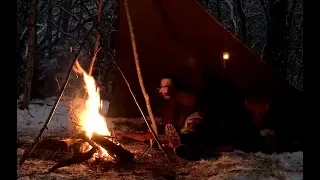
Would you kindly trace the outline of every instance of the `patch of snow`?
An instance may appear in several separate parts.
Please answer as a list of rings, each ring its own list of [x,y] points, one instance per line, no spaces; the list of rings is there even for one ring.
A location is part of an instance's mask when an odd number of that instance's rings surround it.
[[[17,148],[17,156],[19,157],[23,155],[25,150],[21,148]]]
[[[235,180],[247,180],[251,179],[247,176],[238,176],[233,179]]]
[[[191,179],[199,174],[213,174],[207,179],[214,180],[224,179],[245,180],[259,179],[264,180],[275,180],[279,179],[292,180],[303,180],[303,153],[301,152],[267,155],[260,152],[258,153],[246,153],[239,151],[233,151],[235,152],[225,153],[215,161],[209,160],[203,160],[198,163],[193,165],[193,171],[190,176],[190,180]]]
[[[29,136],[33,137],[38,135],[49,114],[52,109],[56,99],[56,97],[52,97],[45,100],[46,101],[37,99],[32,100],[29,106],[29,110],[21,110],[17,108],[17,136]],[[67,135],[68,133],[67,129],[68,129],[70,125],[68,119],[69,114],[65,105],[61,101],[58,105],[49,125],[47,131],[44,132],[44,136],[52,136],[58,134]]]
[[[33,99],[29,106],[29,110],[21,110],[17,107],[17,132],[18,138],[24,138],[24,141],[33,141],[32,138],[36,137],[40,131],[55,103],[56,97],[52,97],[44,100],[38,99]],[[73,125],[69,119],[70,115],[67,108],[66,104],[71,101],[71,97],[63,97],[60,101],[48,126],[48,129],[44,133],[43,137],[50,136],[59,136],[61,137],[70,135],[71,132],[69,130]],[[106,116],[106,121],[109,129],[115,128],[114,122],[128,122],[141,125],[145,123],[143,118],[121,118],[123,117],[116,118],[108,118],[107,113],[109,106],[109,101],[103,101],[101,111],[102,115]],[[155,120],[160,121],[160,119],[158,118]]]
[[[273,159],[275,161],[282,167],[286,169],[289,169],[295,171],[303,171],[303,152],[301,151],[297,152],[293,152],[293,153],[286,152],[288,153],[275,154],[269,155],[261,153],[262,152],[255,153],[256,156],[260,157]]]
[[[102,100],[102,104],[101,113],[103,116],[106,116],[109,108],[110,102],[105,100]]]
[[[280,172],[280,173],[284,178],[285,176],[285,180],[303,180],[303,173],[295,172]]]

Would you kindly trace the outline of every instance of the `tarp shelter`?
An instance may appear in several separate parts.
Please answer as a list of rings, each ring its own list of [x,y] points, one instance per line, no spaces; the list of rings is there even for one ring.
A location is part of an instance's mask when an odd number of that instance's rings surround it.
[[[186,83],[192,87],[200,87],[204,82],[204,74],[215,77],[227,77],[241,93],[245,97],[257,96],[271,98],[279,97],[286,93],[289,87],[287,83],[282,80],[278,74],[272,71],[270,67],[231,33],[227,31],[223,25],[210,14],[195,0],[128,0],[129,12],[131,16],[141,68],[143,78],[146,89],[150,97],[153,110],[156,111],[159,103],[158,95],[155,91],[159,83],[159,79],[163,73],[175,73],[181,82]],[[129,82],[139,102],[146,112],[145,107],[145,102],[139,85],[133,55],[128,23],[124,4],[124,0],[119,0],[120,11],[118,25],[119,31],[117,36],[119,43],[116,49],[116,60]],[[142,117],[130,94],[126,84],[118,71],[116,75],[116,80],[113,87],[111,103],[108,114],[109,117]],[[222,55],[224,51],[230,52],[230,58],[226,63],[226,68],[223,68]]]

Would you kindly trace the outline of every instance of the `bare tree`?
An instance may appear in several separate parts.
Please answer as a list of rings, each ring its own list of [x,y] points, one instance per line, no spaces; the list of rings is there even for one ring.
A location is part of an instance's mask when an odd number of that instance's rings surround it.
[[[27,79],[27,84],[25,87],[23,102],[23,109],[28,108],[28,107],[30,103],[31,88],[33,76],[34,63],[35,59],[36,36],[36,11],[37,1],[35,0],[31,0],[29,9],[28,13],[29,19],[28,28],[29,32],[28,39],[28,52]]]
[[[99,50],[100,35],[98,31],[96,38],[95,47],[94,46],[93,56],[90,62],[89,71],[88,70],[88,75],[91,75],[93,70],[93,66],[94,66],[96,60],[97,54]],[[98,7],[97,22],[99,26],[101,22],[101,15],[102,7],[103,3],[102,5],[102,0],[98,0]]]
[[[36,27],[35,34],[35,49],[37,49],[34,55],[33,76],[31,97],[43,98],[57,95],[59,87],[57,83],[65,76],[66,68],[70,65],[70,61],[74,56],[74,52],[76,52],[80,41],[96,20],[97,16],[99,10],[97,0],[85,0],[85,6],[89,9],[89,14],[81,4],[81,1],[70,0],[38,0],[36,8],[36,16],[35,23]],[[116,32],[115,21],[118,17],[117,0],[102,0],[100,23],[101,30],[100,39],[104,39],[106,47],[100,50],[96,61],[93,75],[98,79],[98,83],[102,90],[103,97],[107,97],[111,90],[111,81],[113,81],[114,67],[110,61],[110,57],[115,55],[112,39]],[[20,96],[26,88],[28,76],[27,75],[27,64],[29,57],[30,46],[28,32],[29,16],[28,11],[30,2],[26,0],[18,0],[18,18],[19,50],[21,57],[18,62],[20,67],[17,70],[17,84],[20,90],[16,96]],[[95,47],[97,28],[86,41],[85,46],[82,50],[79,57],[86,69],[91,59]],[[71,88],[78,86],[73,82]]]
[[[229,0],[224,0],[225,2],[228,6],[230,10],[230,19],[231,19],[234,30],[234,33],[237,34],[238,34],[239,30],[238,31],[238,26],[236,18],[237,18],[235,15],[234,7],[233,3]]]
[[[286,27],[286,19],[288,3],[288,0],[283,0],[279,1],[273,1],[270,10],[271,21],[268,22],[267,37],[266,47],[265,50],[264,59],[272,65],[275,69],[280,70],[281,74],[285,77],[286,77],[286,61],[284,58],[284,51],[286,51],[285,47]]]
[[[221,8],[220,3],[221,5],[221,0],[217,0],[216,8],[218,20],[221,21]]]
[[[48,52],[47,59],[49,62],[52,58],[52,30],[53,32],[51,20],[52,20],[52,4],[51,0],[48,0],[48,4],[47,21],[47,35],[46,33],[47,46]]]
[[[242,40],[245,44],[247,43],[246,34],[247,33],[246,28],[247,28],[246,25],[246,15],[243,8],[243,1],[245,0],[234,0],[236,5],[237,11],[239,15],[239,20],[240,24],[239,35],[241,40],[242,38]]]

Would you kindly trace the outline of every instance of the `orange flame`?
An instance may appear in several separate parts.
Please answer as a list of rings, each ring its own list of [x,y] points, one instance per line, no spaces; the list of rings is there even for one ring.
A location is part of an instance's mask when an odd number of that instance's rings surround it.
[[[97,133],[101,135],[110,136],[110,132],[104,117],[101,115],[100,111],[102,107],[100,96],[99,89],[96,85],[94,78],[86,73],[80,65],[78,61],[76,61],[74,69],[74,71],[83,75],[85,84],[85,87],[88,94],[86,101],[85,108],[81,113],[80,116],[80,125],[81,123],[83,129],[88,137],[91,138],[93,132]]]

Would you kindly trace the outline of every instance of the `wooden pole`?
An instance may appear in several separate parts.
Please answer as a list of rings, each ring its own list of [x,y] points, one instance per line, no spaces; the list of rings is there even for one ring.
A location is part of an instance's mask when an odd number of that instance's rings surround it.
[[[116,61],[113,60],[113,62],[119,71],[123,78],[128,88],[130,93],[134,100],[143,118],[148,128],[152,134],[159,147],[159,148],[164,154],[167,158],[170,164],[171,161],[168,156],[165,152],[161,145],[160,140],[158,136],[154,131],[147,120],[137,100],[133,92],[129,83],[124,74],[116,62]],[[153,145],[153,141],[150,141],[150,149],[151,149]],[[145,150],[149,149],[149,147]]]
[[[156,122],[152,111],[151,106],[150,100],[145,88],[141,71],[139,59],[137,51],[137,49],[135,37],[133,30],[133,27],[131,17],[129,11],[128,3],[127,0],[125,0],[124,3],[127,17],[128,21],[130,34],[132,45],[134,57],[136,68],[137,73],[140,86],[145,100],[147,109],[150,119],[152,123],[152,127],[156,134],[158,135],[158,131]]]

